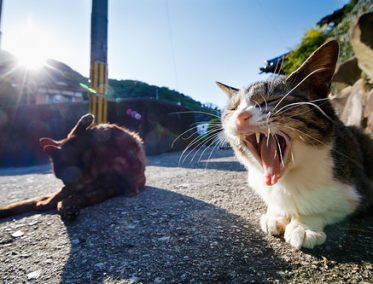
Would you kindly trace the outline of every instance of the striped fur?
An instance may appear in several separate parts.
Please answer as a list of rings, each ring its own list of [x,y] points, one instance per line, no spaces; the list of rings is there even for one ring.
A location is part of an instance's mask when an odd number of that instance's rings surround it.
[[[55,175],[64,182],[64,187],[55,193],[49,195],[21,201],[6,206],[0,207],[0,218],[33,211],[43,211],[56,209],[64,220],[72,220],[78,215],[80,208],[96,204],[119,194],[130,196],[136,195],[145,184],[145,154],[140,137],[135,133],[113,124],[105,124],[93,125],[94,117],[91,113],[81,118],[65,139],[58,141],[47,138],[40,139],[40,143],[44,150],[51,158]]]
[[[229,103],[222,115],[222,124],[226,135],[237,157],[248,169],[248,183],[266,202],[268,209],[261,219],[261,227],[264,232],[274,235],[284,234],[285,240],[296,248],[304,247],[311,248],[322,244],[327,238],[323,231],[325,226],[339,221],[352,214],[371,210],[373,202],[373,142],[357,128],[343,126],[337,117],[328,99],[329,88],[338,56],[338,45],[336,41],[329,41],[311,55],[301,67],[288,77],[278,78],[274,80],[255,83],[240,90],[218,83],[229,96]],[[267,140],[267,146],[270,137],[278,143],[276,155],[280,155],[282,164],[279,178],[264,183],[263,141]],[[242,116],[248,118],[243,122]]]

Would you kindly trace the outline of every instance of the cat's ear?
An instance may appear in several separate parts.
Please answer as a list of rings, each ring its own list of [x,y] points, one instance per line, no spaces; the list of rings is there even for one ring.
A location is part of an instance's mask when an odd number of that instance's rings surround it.
[[[68,136],[69,137],[73,135],[78,135],[78,134],[83,132],[84,131],[94,123],[95,118],[93,114],[89,113],[82,116],[74,127],[70,132]]]
[[[58,146],[49,145],[43,148],[43,150],[52,158],[56,157],[56,156],[59,152],[62,149]]]
[[[308,89],[321,95],[325,96],[328,94],[331,81],[332,77],[333,77],[339,52],[339,43],[335,40],[330,40],[322,45],[308,57],[308,58],[297,70],[290,74],[286,81],[293,84],[298,88],[303,89]]]
[[[39,143],[43,149],[47,146],[59,146],[59,142],[49,138],[44,138],[46,137],[39,139]]]
[[[230,97],[231,97],[237,94],[239,90],[239,89],[234,88],[224,84],[217,81],[216,83],[220,89],[224,92]]]

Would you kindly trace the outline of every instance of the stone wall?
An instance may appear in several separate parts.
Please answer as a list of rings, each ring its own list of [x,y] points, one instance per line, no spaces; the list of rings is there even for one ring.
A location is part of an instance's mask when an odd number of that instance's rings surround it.
[[[333,93],[331,97],[332,102],[341,120],[347,125],[355,126],[363,128],[368,133],[373,134],[373,41],[373,11],[363,14],[353,21],[348,32],[348,38],[351,49],[351,57],[338,65],[334,76]],[[359,3],[365,3],[368,1],[359,1]],[[373,4],[367,8],[373,9]]]
[[[47,162],[49,157],[41,150],[38,141],[40,137],[50,137],[54,139],[59,139],[64,138],[77,121],[83,114],[87,113],[88,107],[88,103],[71,103],[67,104],[35,105],[21,106],[15,108],[0,109],[0,167],[9,166],[25,166]],[[185,148],[190,141],[179,139],[172,148],[171,145],[175,138],[182,133],[193,126],[195,122],[194,115],[190,113],[182,113],[189,110],[182,107],[158,102],[154,100],[132,100],[118,103],[109,102],[109,110],[108,121],[114,123],[127,127],[140,133],[144,140],[145,148],[148,155],[156,154]]]

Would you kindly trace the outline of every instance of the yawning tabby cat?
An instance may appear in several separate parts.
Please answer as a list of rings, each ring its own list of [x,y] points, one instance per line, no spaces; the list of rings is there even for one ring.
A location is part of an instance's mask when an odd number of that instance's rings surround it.
[[[312,248],[325,242],[327,236],[323,231],[325,226],[339,221],[351,214],[367,210],[373,205],[373,142],[357,128],[345,126],[337,117],[328,99],[329,89],[338,56],[339,47],[337,42],[333,40],[324,44],[311,55],[300,68],[287,77],[274,80],[255,83],[241,90],[219,83],[218,84],[229,96],[229,103],[222,115],[222,124],[226,135],[238,158],[246,167],[249,173],[248,184],[261,196],[268,206],[267,213],[261,217],[261,227],[264,232],[274,235],[284,234],[285,240],[294,247]]]

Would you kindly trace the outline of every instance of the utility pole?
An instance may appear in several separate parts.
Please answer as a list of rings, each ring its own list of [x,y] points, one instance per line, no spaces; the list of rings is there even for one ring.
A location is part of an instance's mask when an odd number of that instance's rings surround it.
[[[2,36],[1,25],[2,11],[2,6],[3,2],[4,1],[0,0],[0,49],[1,51]]]
[[[108,78],[107,51],[108,27],[108,0],[92,0],[91,27],[91,49],[90,72],[90,85],[94,92],[90,94],[90,105],[89,103],[90,112],[96,116],[96,123],[103,123],[107,122],[107,107],[108,109],[107,100]]]

